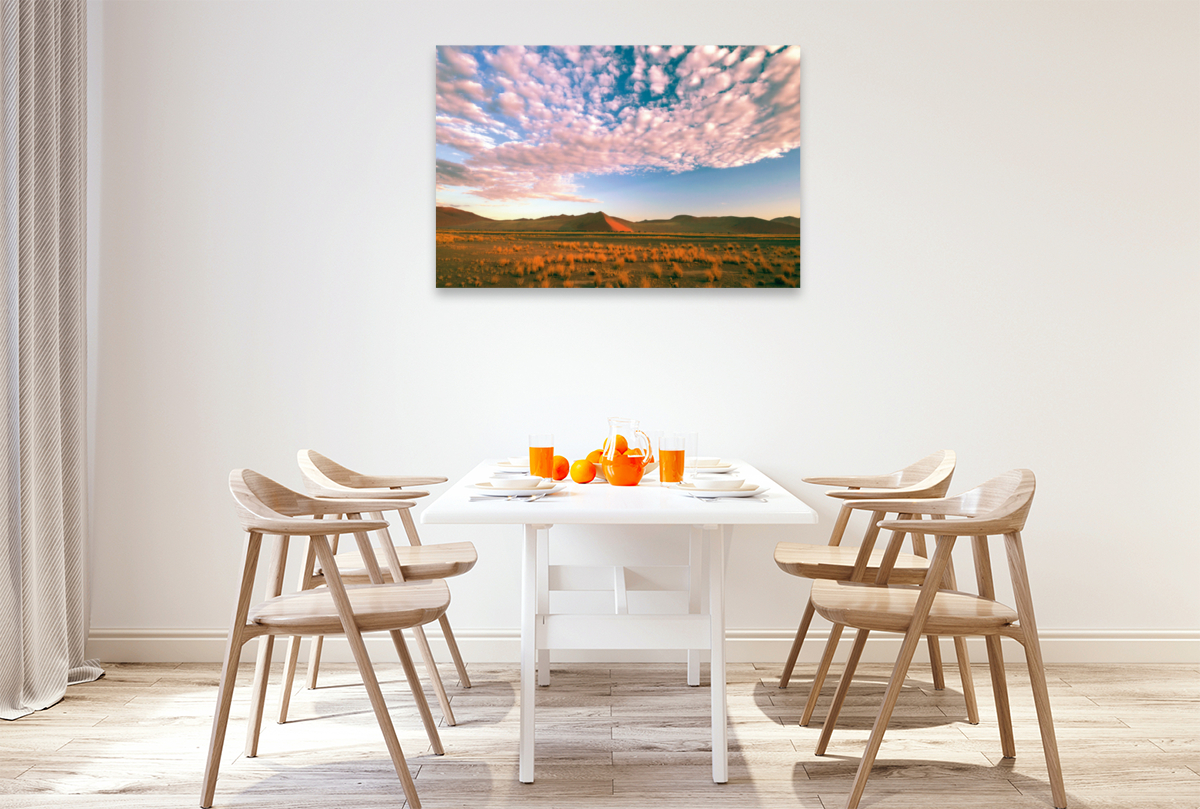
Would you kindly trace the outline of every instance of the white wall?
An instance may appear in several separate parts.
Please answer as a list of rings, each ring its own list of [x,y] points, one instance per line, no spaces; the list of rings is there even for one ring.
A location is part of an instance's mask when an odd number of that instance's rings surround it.
[[[520,453],[527,431],[548,428],[573,458],[595,447],[613,413],[700,430],[703,453],[745,457],[820,510],[823,524],[805,529],[752,529],[739,534],[729,575],[731,655],[781,659],[808,586],[776,570],[770,555],[777,540],[825,541],[835,510],[804,475],[887,471],[944,446],[959,452],[959,488],[1017,466],[1034,469],[1040,486],[1026,533],[1036,604],[1051,660],[1200,658],[1196,509],[1200,487],[1200,7],[1194,2],[947,3],[657,2],[610,0],[599,15],[572,3],[92,2],[94,139],[96,280],[92,651],[107,659],[219,657],[242,547],[225,482],[230,468],[246,466],[296,486],[295,450],[312,446],[362,471],[463,474],[482,457]],[[803,287],[799,290],[434,290],[432,69],[436,44],[712,42],[786,41],[804,46]],[[473,539],[481,554],[477,570],[454,583],[453,619],[473,657],[506,656],[517,633],[518,531],[426,526],[426,542]],[[518,362],[490,349],[492,337],[520,330],[540,336],[537,356]]]

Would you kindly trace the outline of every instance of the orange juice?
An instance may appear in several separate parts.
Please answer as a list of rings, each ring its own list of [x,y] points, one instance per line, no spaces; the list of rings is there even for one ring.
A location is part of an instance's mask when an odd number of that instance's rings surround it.
[[[659,473],[661,482],[681,482],[683,477],[685,451],[660,449],[659,454]]]
[[[552,446],[544,447],[537,447],[531,446],[529,449],[530,471],[530,475],[547,478],[552,478],[554,450]]]

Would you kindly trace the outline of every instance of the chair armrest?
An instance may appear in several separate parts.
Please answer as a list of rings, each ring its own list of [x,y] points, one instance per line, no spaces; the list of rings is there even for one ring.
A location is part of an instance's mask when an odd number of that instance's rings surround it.
[[[389,527],[387,521],[365,520],[331,520],[298,518],[288,519],[255,518],[246,528],[257,533],[290,536],[328,536],[379,530]]]
[[[1002,522],[994,520],[960,519],[928,520],[884,520],[879,523],[880,529],[927,534],[935,536],[979,536],[1000,535],[1010,532],[1012,528],[1011,521]]]
[[[340,499],[377,499],[400,500],[429,496],[428,492],[423,491],[382,488],[355,488],[335,489],[321,486],[320,494],[311,495],[317,498]]]
[[[440,484],[447,482],[448,478],[441,476],[376,476],[360,474],[356,476],[355,482],[365,488],[374,488],[393,489],[408,486],[424,486]]]
[[[817,485],[862,488],[884,488],[895,485],[897,478],[895,474],[860,476],[823,476],[803,478],[803,482]]]
[[[387,498],[375,499],[332,497],[315,497],[309,499],[312,505],[319,507],[313,512],[328,515],[342,515],[350,513],[379,512],[391,510],[397,511],[413,507],[415,503],[410,501]]]
[[[932,515],[958,515],[959,504],[957,498],[950,499],[942,498],[888,498],[884,499],[853,500],[846,503],[850,508],[893,513]]]
[[[843,500],[897,500],[903,498],[908,498],[912,500],[924,498],[928,500],[926,487],[914,488],[895,489],[865,488],[849,490],[834,490],[826,492],[827,496]],[[853,505],[854,508],[860,508],[860,505]]]

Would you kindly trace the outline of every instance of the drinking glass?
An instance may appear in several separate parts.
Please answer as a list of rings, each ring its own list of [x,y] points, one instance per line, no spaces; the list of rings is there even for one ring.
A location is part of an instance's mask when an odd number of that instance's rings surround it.
[[[660,483],[675,483],[682,482],[686,455],[686,434],[675,432],[665,432],[659,438],[658,458]]]
[[[529,451],[530,475],[546,478],[551,478],[553,474],[553,458],[554,454],[552,434],[529,434]]]
[[[699,457],[698,450],[698,432],[683,432],[685,453],[684,458],[684,470],[690,477],[694,477],[699,470],[697,466]]]

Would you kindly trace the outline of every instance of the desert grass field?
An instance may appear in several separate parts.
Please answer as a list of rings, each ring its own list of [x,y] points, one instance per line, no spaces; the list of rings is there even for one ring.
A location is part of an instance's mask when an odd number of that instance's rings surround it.
[[[720,234],[660,234],[656,233],[482,232],[442,230],[436,233],[437,287],[623,287],[646,288],[669,287],[750,288],[800,286],[800,236]]]

